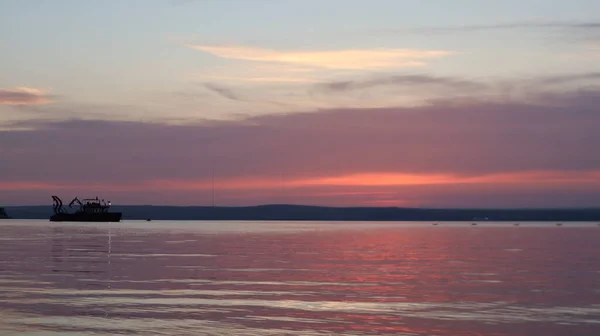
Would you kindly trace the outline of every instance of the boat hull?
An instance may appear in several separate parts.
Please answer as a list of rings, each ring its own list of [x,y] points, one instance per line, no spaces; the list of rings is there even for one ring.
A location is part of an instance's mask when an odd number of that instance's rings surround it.
[[[79,212],[77,213],[62,213],[56,214],[50,217],[50,221],[55,222],[120,222],[123,213],[112,212],[114,213],[104,212],[106,213],[85,213]]]

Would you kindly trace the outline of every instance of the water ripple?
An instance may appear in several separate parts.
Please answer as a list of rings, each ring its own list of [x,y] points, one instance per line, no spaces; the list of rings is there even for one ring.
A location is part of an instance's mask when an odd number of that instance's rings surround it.
[[[138,222],[115,225],[68,225],[31,221],[8,221],[1,224],[3,234],[0,250],[0,335],[100,335],[381,335],[488,336],[562,335],[595,336],[600,335],[600,287],[599,228],[585,223],[545,228],[542,223],[525,224],[517,228],[510,224],[492,223],[473,227],[468,223],[456,223],[435,227],[426,224],[366,223],[251,223],[153,222],[147,226]]]

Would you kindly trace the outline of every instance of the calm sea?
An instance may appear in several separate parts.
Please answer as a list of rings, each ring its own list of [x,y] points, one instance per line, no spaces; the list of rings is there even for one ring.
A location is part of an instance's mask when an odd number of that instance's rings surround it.
[[[522,223],[519,227],[512,223],[441,223],[435,227],[430,223],[207,222],[126,222],[110,224],[52,224],[46,221],[2,220],[0,224],[0,335],[354,335],[543,335],[600,336],[600,226],[596,223]]]

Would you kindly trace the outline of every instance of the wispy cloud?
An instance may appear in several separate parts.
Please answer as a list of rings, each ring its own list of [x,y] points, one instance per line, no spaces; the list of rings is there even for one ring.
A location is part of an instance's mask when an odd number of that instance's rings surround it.
[[[190,74],[190,78],[194,79],[212,80],[222,82],[249,83],[264,85],[278,84],[291,84],[295,85],[307,83],[314,83],[324,81],[323,77],[331,76],[334,72],[345,72],[345,70],[332,70],[324,71],[320,68],[309,67],[301,65],[294,65],[282,63],[274,63],[252,62],[240,62],[237,64],[218,65],[203,68],[201,71]]]
[[[593,97],[600,84],[600,73],[594,72],[587,73],[565,73],[533,78],[470,78],[443,76],[434,76],[426,74],[388,75],[382,74],[376,77],[360,77],[350,80],[318,83],[309,88],[309,94],[314,99],[326,99],[330,101],[334,99],[354,99],[359,105],[367,102],[373,106],[383,107],[388,106],[421,106],[430,104],[433,100],[440,100],[452,104],[461,100],[485,100],[491,102],[504,102],[508,100],[521,101],[538,104],[545,104],[557,97],[563,101],[576,92],[575,97],[579,99],[588,99],[586,92],[592,92]]]
[[[356,50],[305,51],[283,51],[251,47],[237,46],[225,46],[191,45],[186,45],[194,49],[209,53],[215,56],[223,58],[250,61],[271,62],[331,69],[349,69],[358,70],[415,67],[424,66],[427,60],[435,59],[450,55],[453,51],[439,50],[397,49],[387,48]]]
[[[204,75],[201,77],[208,79],[222,80],[229,81],[254,82],[259,83],[315,83],[320,81],[312,78],[300,77],[291,77],[263,76],[250,77],[236,76],[230,76],[208,75]]]
[[[17,87],[19,88],[7,89],[0,89],[0,104],[11,105],[35,105],[46,104],[52,102],[51,96],[44,91],[38,89],[25,87]]]
[[[210,91],[215,93],[225,98],[236,101],[244,101],[237,93],[232,90],[228,88],[223,87],[216,84],[210,83],[206,83],[205,82],[204,87]]]
[[[538,80],[536,84],[554,85],[568,84],[569,83],[577,82],[596,81],[600,81],[600,72],[590,72],[592,73],[570,74],[553,76],[549,76]]]
[[[522,21],[520,22],[494,23],[490,24],[480,24],[462,25],[429,27],[409,28],[401,28],[388,30],[389,32],[406,33],[414,32],[419,33],[446,33],[469,32],[495,31],[502,30],[544,29],[588,30],[589,31],[600,30],[600,21],[573,22],[563,21],[541,21],[537,22],[533,21]]]
[[[324,91],[339,92],[371,88],[379,86],[412,86],[441,87],[462,90],[469,90],[482,89],[488,86],[482,83],[463,79],[447,77],[438,77],[426,75],[393,75],[391,76],[384,76],[372,79],[362,80],[355,80],[331,82],[317,85],[318,88]]]
[[[250,93],[249,97],[245,97],[246,95],[242,94],[243,90],[235,90],[231,88],[217,84],[213,83],[204,83],[203,85],[208,91],[212,92],[225,99],[237,102],[255,103],[262,104],[274,105],[282,107],[290,107],[294,105],[289,102],[279,101],[258,96],[252,96]]]

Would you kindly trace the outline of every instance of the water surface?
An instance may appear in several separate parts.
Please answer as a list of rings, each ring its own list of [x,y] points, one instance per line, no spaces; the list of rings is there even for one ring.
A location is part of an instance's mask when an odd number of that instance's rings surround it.
[[[425,223],[212,222],[127,222],[108,224],[55,224],[44,221],[0,220],[0,335],[457,335],[600,335],[600,227],[595,223],[522,223],[518,227],[512,223],[441,223],[436,226]]]

